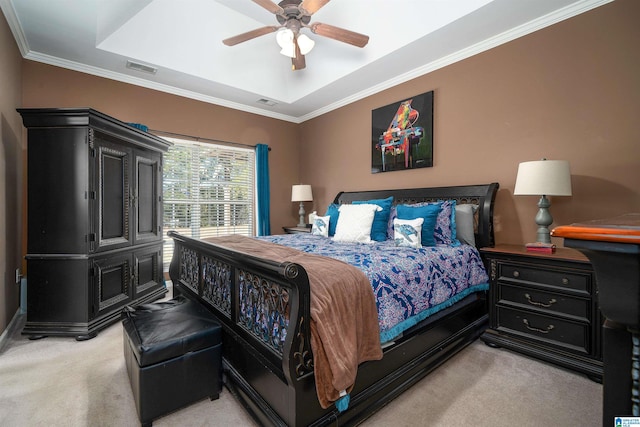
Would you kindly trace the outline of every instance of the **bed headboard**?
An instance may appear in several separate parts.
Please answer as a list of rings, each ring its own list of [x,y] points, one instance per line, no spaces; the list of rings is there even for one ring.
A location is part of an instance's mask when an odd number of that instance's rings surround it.
[[[390,196],[394,196],[394,204],[405,204],[455,199],[458,204],[465,204],[469,203],[479,205],[477,216],[476,247],[491,247],[495,245],[493,222],[494,203],[499,184],[494,182],[490,184],[424,188],[400,189],[348,192],[339,192],[333,202],[337,204],[350,203],[356,200],[365,200],[386,198]]]

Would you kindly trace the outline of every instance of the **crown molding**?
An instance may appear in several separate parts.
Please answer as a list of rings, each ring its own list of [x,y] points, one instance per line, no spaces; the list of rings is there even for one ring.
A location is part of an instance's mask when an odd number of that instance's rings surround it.
[[[22,56],[25,57],[30,50],[29,45],[23,31],[14,8],[11,0],[0,0],[0,8],[3,13],[20,51]]]

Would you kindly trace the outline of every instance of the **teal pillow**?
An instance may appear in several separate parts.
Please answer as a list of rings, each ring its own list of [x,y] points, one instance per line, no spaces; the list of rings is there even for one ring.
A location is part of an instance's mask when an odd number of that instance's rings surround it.
[[[371,230],[371,239],[375,241],[383,241],[387,240],[387,229],[392,203],[393,205],[393,195],[385,199],[378,199],[362,201],[354,201],[353,204],[375,204],[381,207],[382,210],[376,212],[374,218]]]
[[[435,246],[436,244],[434,233],[437,218],[441,208],[440,204],[427,204],[429,205],[419,206],[399,205],[396,207],[397,213],[397,218],[407,220],[419,218],[423,218],[422,233],[421,240],[422,246]]]
[[[324,216],[330,216],[329,227],[328,236],[335,236],[336,227],[339,215],[339,204],[330,204]]]

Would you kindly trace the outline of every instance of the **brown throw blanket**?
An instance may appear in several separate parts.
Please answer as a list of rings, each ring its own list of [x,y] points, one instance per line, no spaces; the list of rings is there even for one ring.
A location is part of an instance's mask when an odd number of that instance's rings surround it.
[[[362,271],[344,262],[327,257],[305,253],[299,250],[260,240],[238,235],[232,235],[205,239],[209,242],[261,258],[281,262],[289,261],[301,265],[307,272],[309,278],[311,293],[311,317],[312,349],[314,356],[314,371],[318,398],[322,407],[327,408],[340,397],[339,393],[343,390],[350,392],[354,385],[358,366],[362,362],[382,359],[382,354],[375,297],[368,279]]]

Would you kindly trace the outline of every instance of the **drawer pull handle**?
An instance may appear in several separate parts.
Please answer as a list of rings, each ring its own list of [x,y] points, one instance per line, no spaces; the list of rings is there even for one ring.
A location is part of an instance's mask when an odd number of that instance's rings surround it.
[[[525,297],[530,304],[536,306],[538,306],[546,308],[550,307],[558,301],[554,298],[550,299],[547,304],[542,302],[533,301],[528,293],[527,294],[526,292]]]
[[[541,329],[530,326],[529,321],[525,318],[524,317],[523,322],[524,323],[526,328],[532,331],[538,332],[546,334],[548,333],[555,328],[555,326],[551,324],[546,327],[548,328],[544,329]]]
[[[513,277],[518,278],[520,275],[519,271],[515,270],[513,273]]]

